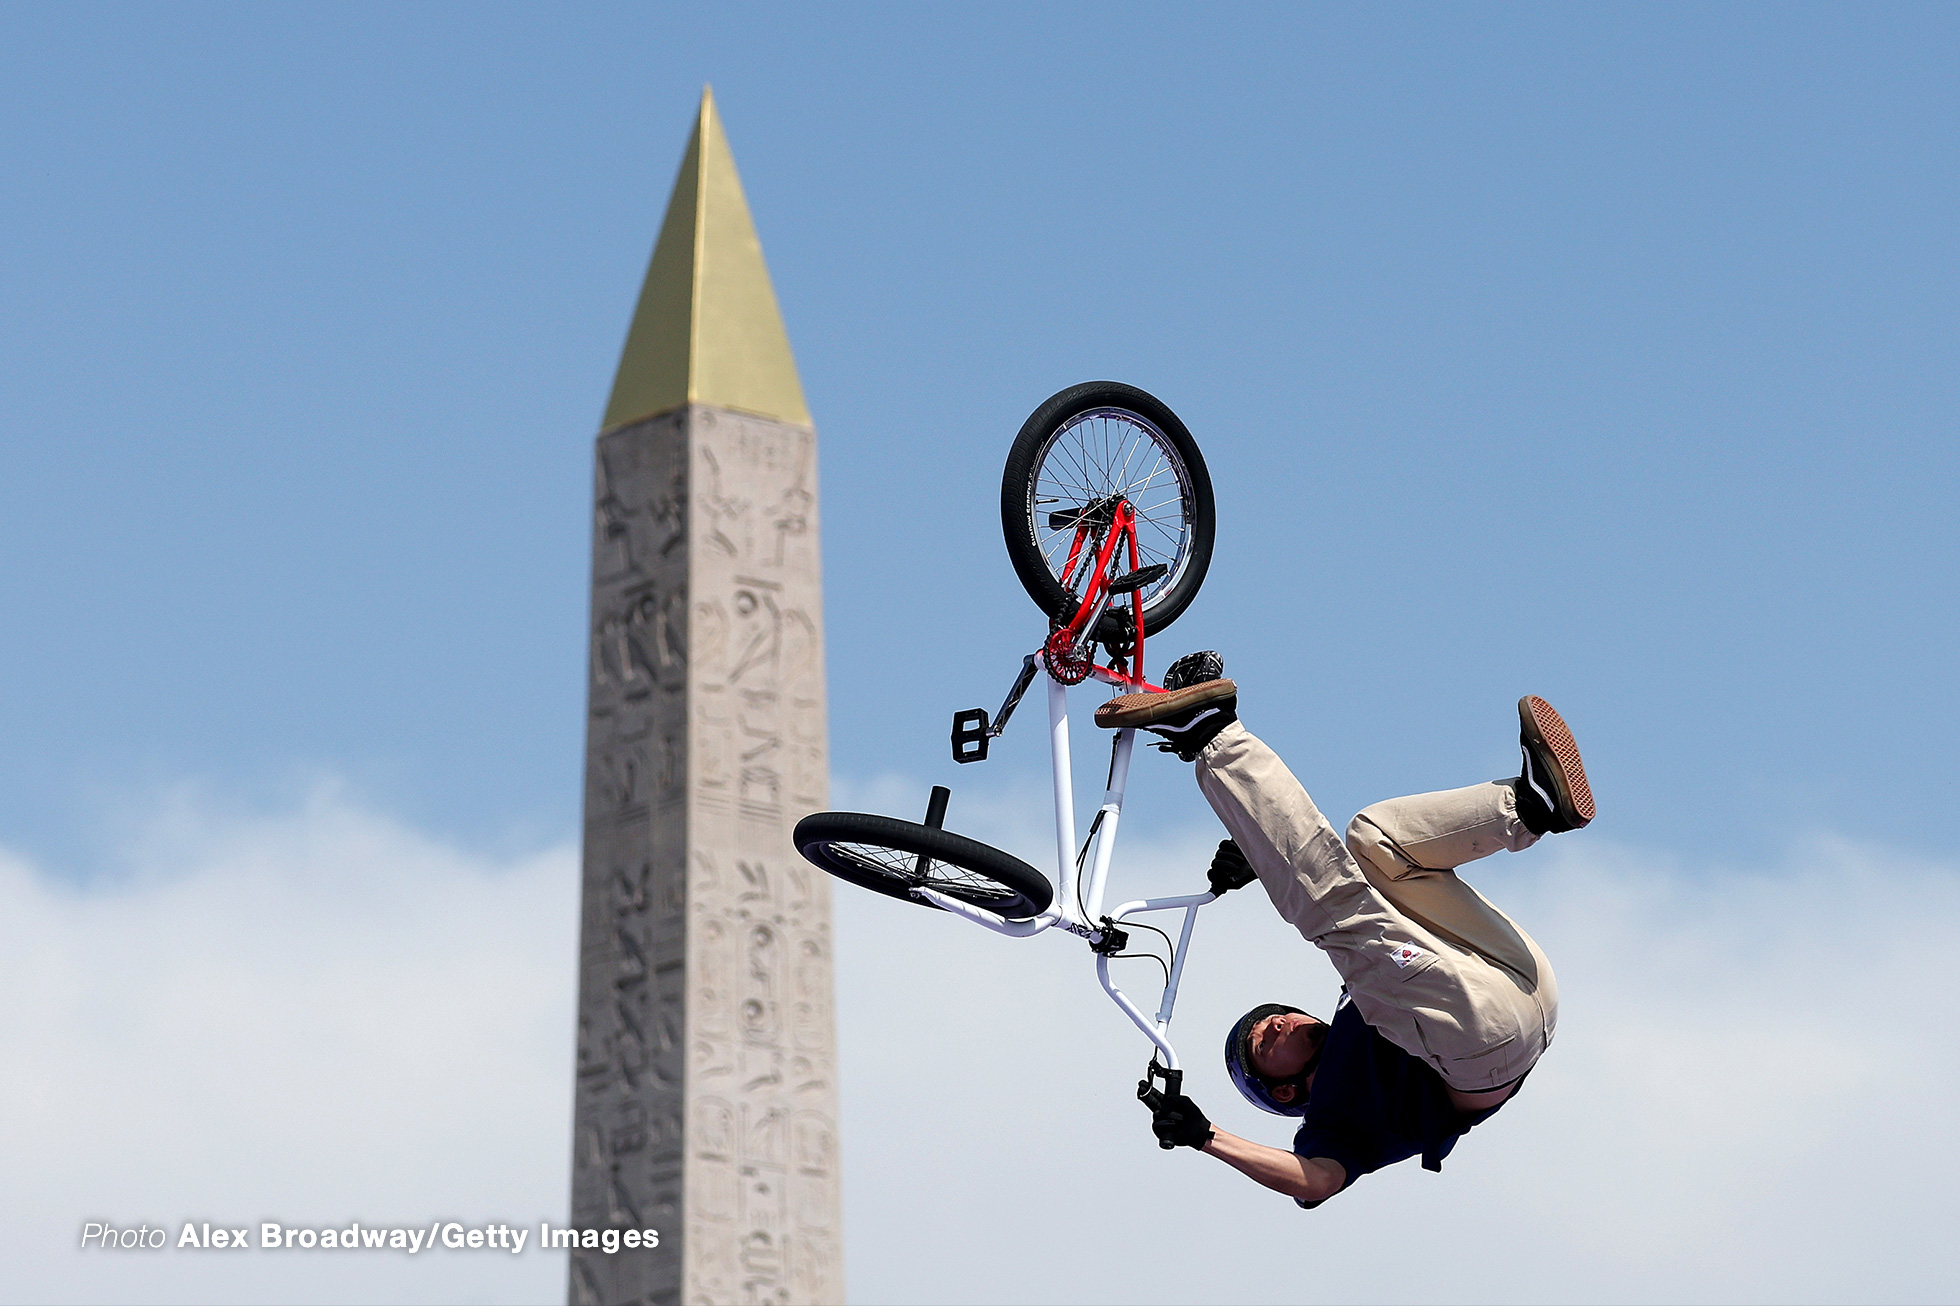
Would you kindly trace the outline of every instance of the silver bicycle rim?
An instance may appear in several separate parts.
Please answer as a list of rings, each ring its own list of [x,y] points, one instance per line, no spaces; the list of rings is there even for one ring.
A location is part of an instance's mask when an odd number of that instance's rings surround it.
[[[1075,528],[1050,529],[1048,519],[1054,511],[1085,505],[1120,493],[1136,510],[1139,565],[1167,564],[1168,574],[1141,590],[1144,607],[1179,583],[1189,562],[1194,498],[1189,472],[1172,442],[1153,424],[1134,412],[1116,407],[1102,407],[1076,415],[1048,436],[1037,453],[1028,506],[1028,526],[1051,575],[1061,584]],[[1127,556],[1118,561],[1122,570],[1128,570]]]
[[[1021,897],[1020,892],[990,877],[947,862],[926,857],[926,875],[918,874],[919,855],[878,845],[834,841],[827,846],[833,855],[864,870],[909,886],[931,888],[970,900],[1007,902]]]

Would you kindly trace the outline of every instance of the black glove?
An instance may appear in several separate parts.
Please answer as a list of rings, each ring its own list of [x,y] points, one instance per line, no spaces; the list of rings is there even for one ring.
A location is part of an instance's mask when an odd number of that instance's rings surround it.
[[[1211,892],[1215,895],[1220,895],[1253,882],[1257,877],[1239,846],[1231,838],[1221,841],[1211,864],[1208,874]]]
[[[1180,1092],[1168,1096],[1145,1081],[1139,1083],[1138,1097],[1152,1112],[1152,1129],[1163,1149],[1168,1150],[1180,1145],[1201,1149],[1212,1140],[1213,1127],[1200,1108],[1187,1096]]]

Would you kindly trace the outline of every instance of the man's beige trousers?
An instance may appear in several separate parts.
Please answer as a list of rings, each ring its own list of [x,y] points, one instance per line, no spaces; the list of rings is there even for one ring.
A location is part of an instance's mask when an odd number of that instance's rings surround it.
[[[1396,1045],[1433,1066],[1451,1088],[1473,1092],[1501,1087],[1524,1075],[1550,1043],[1556,1027],[1557,989],[1551,966],[1534,941],[1453,872],[1454,868],[1502,849],[1521,850],[1538,839],[1518,819],[1512,782],[1496,782],[1377,803],[1354,818],[1344,843],[1279,756],[1241,725],[1233,722],[1201,751],[1195,767],[1200,788],[1251,864],[1281,915],[1331,958],[1362,1017]]]

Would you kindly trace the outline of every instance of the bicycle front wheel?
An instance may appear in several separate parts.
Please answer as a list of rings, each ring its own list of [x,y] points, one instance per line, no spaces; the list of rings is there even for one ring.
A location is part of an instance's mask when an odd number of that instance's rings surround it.
[[[839,879],[900,899],[921,902],[911,891],[927,887],[1011,920],[1038,916],[1053,900],[1052,886],[1040,872],[1014,856],[975,840],[933,827],[879,815],[844,812],[818,812],[800,820],[792,838],[802,856]]]
[[[1168,406],[1138,387],[1107,381],[1075,385],[1047,399],[1026,421],[1010,450],[1002,485],[1002,527],[1011,562],[1028,595],[1050,616],[1064,615],[1082,596],[1064,574],[1076,536],[1076,522],[1126,498],[1136,513],[1139,566],[1166,565],[1166,574],[1141,590],[1146,633],[1163,629],[1189,606],[1202,584],[1212,552],[1215,529],[1213,493],[1206,465],[1190,432]]]

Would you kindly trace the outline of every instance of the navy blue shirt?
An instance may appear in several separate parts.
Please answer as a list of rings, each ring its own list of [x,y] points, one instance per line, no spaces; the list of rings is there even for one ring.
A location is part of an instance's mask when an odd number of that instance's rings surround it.
[[[1329,1029],[1293,1152],[1303,1157],[1337,1160],[1347,1172],[1342,1191],[1363,1175],[1421,1154],[1425,1168],[1438,1170],[1460,1135],[1495,1112],[1497,1107],[1467,1115],[1455,1110],[1435,1069],[1395,1045],[1365,1022],[1344,992]],[[1307,1210],[1319,1203],[1299,1202]]]

